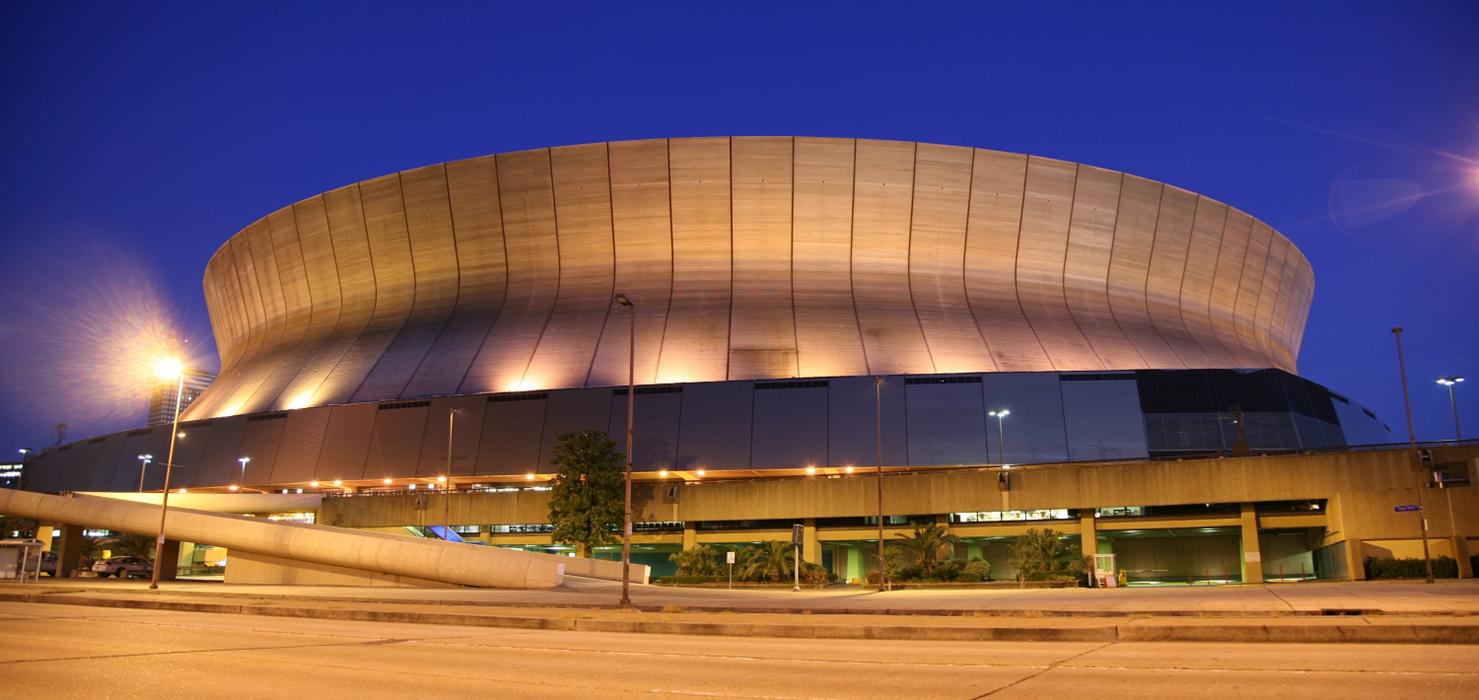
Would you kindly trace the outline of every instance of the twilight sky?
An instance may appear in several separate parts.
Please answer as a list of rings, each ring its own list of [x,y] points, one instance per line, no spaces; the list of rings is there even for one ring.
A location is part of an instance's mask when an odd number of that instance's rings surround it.
[[[14,447],[50,445],[53,423],[66,421],[69,439],[143,424],[143,397],[132,398],[118,368],[127,336],[172,323],[189,339],[197,363],[216,364],[199,283],[207,258],[228,236],[269,211],[339,185],[429,163],[524,148],[635,138],[698,135],[811,135],[916,140],[1023,152],[1103,166],[1171,183],[1237,206],[1289,235],[1314,265],[1318,286],[1299,364],[1301,373],[1369,406],[1405,439],[1391,326],[1402,325],[1419,439],[1453,438],[1447,393],[1433,381],[1443,374],[1466,374],[1458,399],[1471,436],[1479,436],[1479,3],[1459,2],[1195,3],[892,3],[870,10],[865,3],[436,3],[245,3],[55,3],[15,0],[0,7],[0,256],[7,268],[0,312],[0,458]]]

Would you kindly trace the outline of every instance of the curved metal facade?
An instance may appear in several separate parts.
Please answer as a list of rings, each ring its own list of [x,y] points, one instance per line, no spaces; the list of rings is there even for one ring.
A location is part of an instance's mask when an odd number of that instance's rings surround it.
[[[423,167],[342,187],[274,212],[233,236],[209,261],[203,286],[223,365],[218,380],[187,410],[186,420],[333,404],[431,396],[620,385],[627,381],[629,311],[609,302],[616,291],[634,299],[638,384],[891,374],[1274,367],[1293,372],[1314,285],[1310,264],[1288,239],[1253,217],[1207,197],[1132,175],[1035,156],[923,143],[796,137],[734,137],[613,142],[516,152]]]

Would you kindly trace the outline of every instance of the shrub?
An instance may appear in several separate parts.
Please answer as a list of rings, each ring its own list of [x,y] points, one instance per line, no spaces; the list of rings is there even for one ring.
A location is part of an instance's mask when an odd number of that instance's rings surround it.
[[[958,580],[965,566],[965,562],[960,560],[946,560],[935,565],[933,571],[929,573],[928,578],[944,582],[950,582]]]
[[[1423,578],[1427,575],[1424,559],[1412,558],[1386,558],[1368,557],[1364,560],[1366,579],[1386,579]],[[1441,556],[1433,559],[1433,573],[1436,578],[1457,578],[1457,561],[1451,557]]]
[[[990,563],[980,558],[974,558],[966,562],[956,580],[963,582],[980,582],[988,580],[991,569]]]
[[[722,573],[717,550],[705,543],[668,556],[670,561],[677,564],[677,573],[682,576],[691,577],[708,577],[717,576]]]
[[[673,575],[659,578],[654,582],[661,584],[687,584],[720,583],[727,582],[727,577],[705,576]]]

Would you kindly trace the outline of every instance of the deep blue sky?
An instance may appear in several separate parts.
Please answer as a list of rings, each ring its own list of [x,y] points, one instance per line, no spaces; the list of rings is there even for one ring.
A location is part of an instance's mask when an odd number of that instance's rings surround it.
[[[1451,438],[1447,397],[1432,381],[1444,372],[1469,375],[1459,407],[1479,437],[1479,9],[1479,3],[1184,3],[895,3],[875,11],[858,4],[580,3],[480,3],[464,8],[317,2],[283,5],[14,2],[0,3],[0,250],[10,277],[0,309],[0,445],[44,445],[56,420],[72,423],[71,438],[142,422],[142,407],[105,419],[43,369],[56,346],[53,324],[75,323],[82,311],[53,305],[80,284],[133,285],[125,267],[160,283],[196,345],[210,342],[199,282],[207,258],[226,237],[268,211],[339,185],[418,165],[507,150],[604,140],[685,135],[788,134],[896,138],[1027,152],[1124,170],[1207,194],[1254,214],[1288,235],[1313,261],[1318,286],[1300,364],[1302,374],[1368,404],[1405,438],[1390,326],[1403,325],[1419,438]]]

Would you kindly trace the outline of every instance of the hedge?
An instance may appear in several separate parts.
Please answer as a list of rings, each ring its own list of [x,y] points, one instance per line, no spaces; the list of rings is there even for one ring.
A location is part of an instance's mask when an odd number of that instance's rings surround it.
[[[1367,580],[1392,579],[1426,578],[1424,559],[1412,558],[1385,558],[1367,557],[1364,561]],[[1458,569],[1456,560],[1445,555],[1433,559],[1433,573],[1436,578],[1457,578]]]

